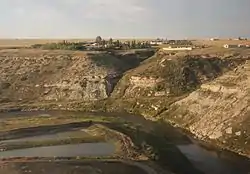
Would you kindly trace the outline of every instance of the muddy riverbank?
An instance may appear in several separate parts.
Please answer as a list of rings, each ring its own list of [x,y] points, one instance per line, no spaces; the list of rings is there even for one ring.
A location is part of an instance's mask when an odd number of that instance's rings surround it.
[[[169,164],[175,167],[184,163],[178,162],[178,158],[174,158],[176,153],[170,153],[170,151],[162,148],[176,146],[188,160],[192,163],[194,167],[206,174],[218,174],[222,173],[233,174],[248,174],[250,171],[250,161],[246,158],[230,152],[215,148],[193,139],[177,129],[165,123],[149,121],[142,117],[138,116],[119,113],[115,113],[111,114],[107,113],[89,113],[62,111],[38,111],[34,112],[18,112],[0,113],[0,123],[5,126],[5,130],[0,130],[1,143],[20,141],[34,141],[34,134],[42,141],[48,138],[54,138],[55,134],[63,136],[67,136],[78,129],[86,128],[94,124],[102,124],[131,137],[131,138],[136,145],[144,141],[148,144],[155,146],[160,153],[158,156],[153,157],[157,160],[159,158],[167,159]],[[93,148],[89,148],[84,145],[78,144],[73,145],[61,146],[62,150],[57,154],[52,154],[60,146],[44,147],[40,147],[29,149],[23,149],[15,151],[10,151],[2,152],[2,157],[33,157],[39,155],[37,152],[41,150],[41,149],[47,151],[39,156],[47,158],[46,153],[50,155],[60,157],[85,156],[87,152],[99,152],[99,150],[104,148]],[[108,144],[108,154],[106,152],[98,155],[109,155],[112,149]],[[25,126],[33,124],[35,119],[40,124],[32,127]],[[19,125],[14,121],[18,121],[23,123],[19,129],[15,126]],[[65,124],[61,124],[63,119],[71,119],[72,120],[67,120]],[[154,135],[156,134],[162,137],[162,139],[158,139]],[[76,153],[71,153],[71,149],[77,149]],[[125,125],[132,125],[133,122],[133,127],[129,129]],[[117,121],[114,123],[110,122],[111,118]],[[36,155],[29,156],[29,151]],[[44,137],[45,133],[49,137]],[[150,148],[145,145],[145,149]],[[25,122],[30,120],[29,124]],[[121,123],[122,127],[117,124]],[[75,123],[71,123],[73,119]],[[70,146],[78,146],[73,148]],[[16,127],[15,130],[11,127]]]

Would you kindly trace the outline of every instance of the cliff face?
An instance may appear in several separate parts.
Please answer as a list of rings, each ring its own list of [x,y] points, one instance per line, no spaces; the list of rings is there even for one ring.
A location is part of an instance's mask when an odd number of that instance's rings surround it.
[[[216,142],[224,147],[250,156],[250,131],[249,127],[250,121],[250,54],[245,50],[244,55],[232,53],[223,53],[223,55],[198,53],[194,52],[178,54],[159,52],[150,58],[152,52],[145,52],[146,54],[125,53],[83,52],[62,51],[20,50],[11,51],[1,50],[0,55],[0,101],[3,107],[9,107],[9,103],[31,104],[42,102],[47,104],[48,109],[66,108],[75,109],[110,111],[123,111],[142,115],[152,120],[163,119],[188,130],[200,138]]]
[[[0,100],[3,102],[28,101],[62,101],[91,100],[95,100],[107,98],[110,94],[120,75],[127,67],[123,65],[123,63],[112,55],[95,53],[90,54],[78,52],[58,52],[54,51],[50,52],[44,51],[19,50],[17,51],[12,51],[2,52],[0,55],[0,72],[1,76],[0,83]]]
[[[238,67],[233,71],[226,73],[212,82],[203,84],[199,89],[192,93],[187,97],[171,105],[169,110],[162,114],[162,115],[166,120],[185,128],[200,138],[214,140],[224,147],[234,151],[248,155],[250,155],[250,127],[249,129],[250,121],[250,62],[248,59],[246,63]]]
[[[137,68],[130,71],[120,80],[111,96],[115,98],[117,102],[108,105],[110,110],[117,110],[117,108],[121,108],[126,111],[140,114],[152,120],[162,119],[180,127],[188,130],[200,139],[212,141],[221,146],[230,150],[250,156],[250,128],[249,130],[250,120],[250,63],[249,56],[240,55],[227,57],[222,56],[214,57],[207,55],[186,55],[180,57],[173,55],[161,57],[159,55],[147,60]]]
[[[126,73],[126,75],[121,79],[117,85],[113,94],[114,97],[132,98],[137,97],[173,97],[179,96],[193,91],[200,87],[204,83],[212,80],[226,72],[232,70],[244,61],[240,59],[236,59],[232,58],[228,59],[223,59],[220,57],[215,57],[200,55],[184,55],[180,56],[176,55],[162,55],[159,53],[142,63],[140,66]]]

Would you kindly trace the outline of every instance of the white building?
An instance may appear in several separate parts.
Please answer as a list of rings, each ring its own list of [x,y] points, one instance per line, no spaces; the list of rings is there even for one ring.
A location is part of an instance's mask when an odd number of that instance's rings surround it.
[[[223,47],[228,49],[229,48],[249,48],[249,45],[244,44],[232,45],[228,44],[224,44]]]
[[[190,51],[194,48],[190,47],[170,47],[172,46],[164,48],[162,49],[165,51]]]
[[[162,45],[164,43],[161,41],[151,41],[150,44],[153,45]]]
[[[216,38],[210,38],[210,41],[218,41],[220,39]]]
[[[224,44],[223,47],[226,48],[237,48],[239,46],[237,45]]]

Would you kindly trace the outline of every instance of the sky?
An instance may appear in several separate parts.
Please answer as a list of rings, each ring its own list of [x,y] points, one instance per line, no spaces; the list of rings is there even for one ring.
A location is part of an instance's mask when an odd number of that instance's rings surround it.
[[[154,38],[158,37],[169,38],[197,38],[220,37],[250,37],[250,0],[0,0],[0,38],[93,38],[99,35],[105,38],[113,37],[114,38]]]

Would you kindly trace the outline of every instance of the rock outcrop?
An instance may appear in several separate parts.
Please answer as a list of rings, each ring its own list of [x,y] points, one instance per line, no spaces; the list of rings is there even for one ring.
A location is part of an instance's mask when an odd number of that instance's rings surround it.
[[[142,63],[140,66],[128,72],[120,81],[116,87],[113,96],[116,97],[122,97],[126,98],[135,97],[149,97],[172,96],[180,96],[186,93],[193,91],[199,87],[206,82],[210,81],[221,75],[226,72],[232,70],[236,67],[243,62],[243,60],[231,58],[232,59],[223,59],[219,57],[205,57],[202,55],[184,55],[180,56],[176,55],[157,55],[156,55]]]
[[[73,52],[67,51],[63,52],[49,51],[39,51],[32,52],[32,50],[19,50],[17,51],[12,51],[2,52],[0,55],[0,72],[1,76],[0,83],[0,99],[2,102],[31,101],[84,101],[105,99],[109,96],[121,74],[126,68],[122,62],[115,57],[111,55],[103,53],[91,53],[91,54],[79,52]]]
[[[187,129],[201,139],[209,140],[213,140],[219,143],[222,147],[250,156],[250,127],[249,129],[250,121],[250,60],[247,60],[245,64],[238,67],[233,71],[226,73],[212,82],[201,85],[200,89],[196,90],[187,97],[171,105],[169,110],[162,114],[166,120],[178,125],[179,126]]]

